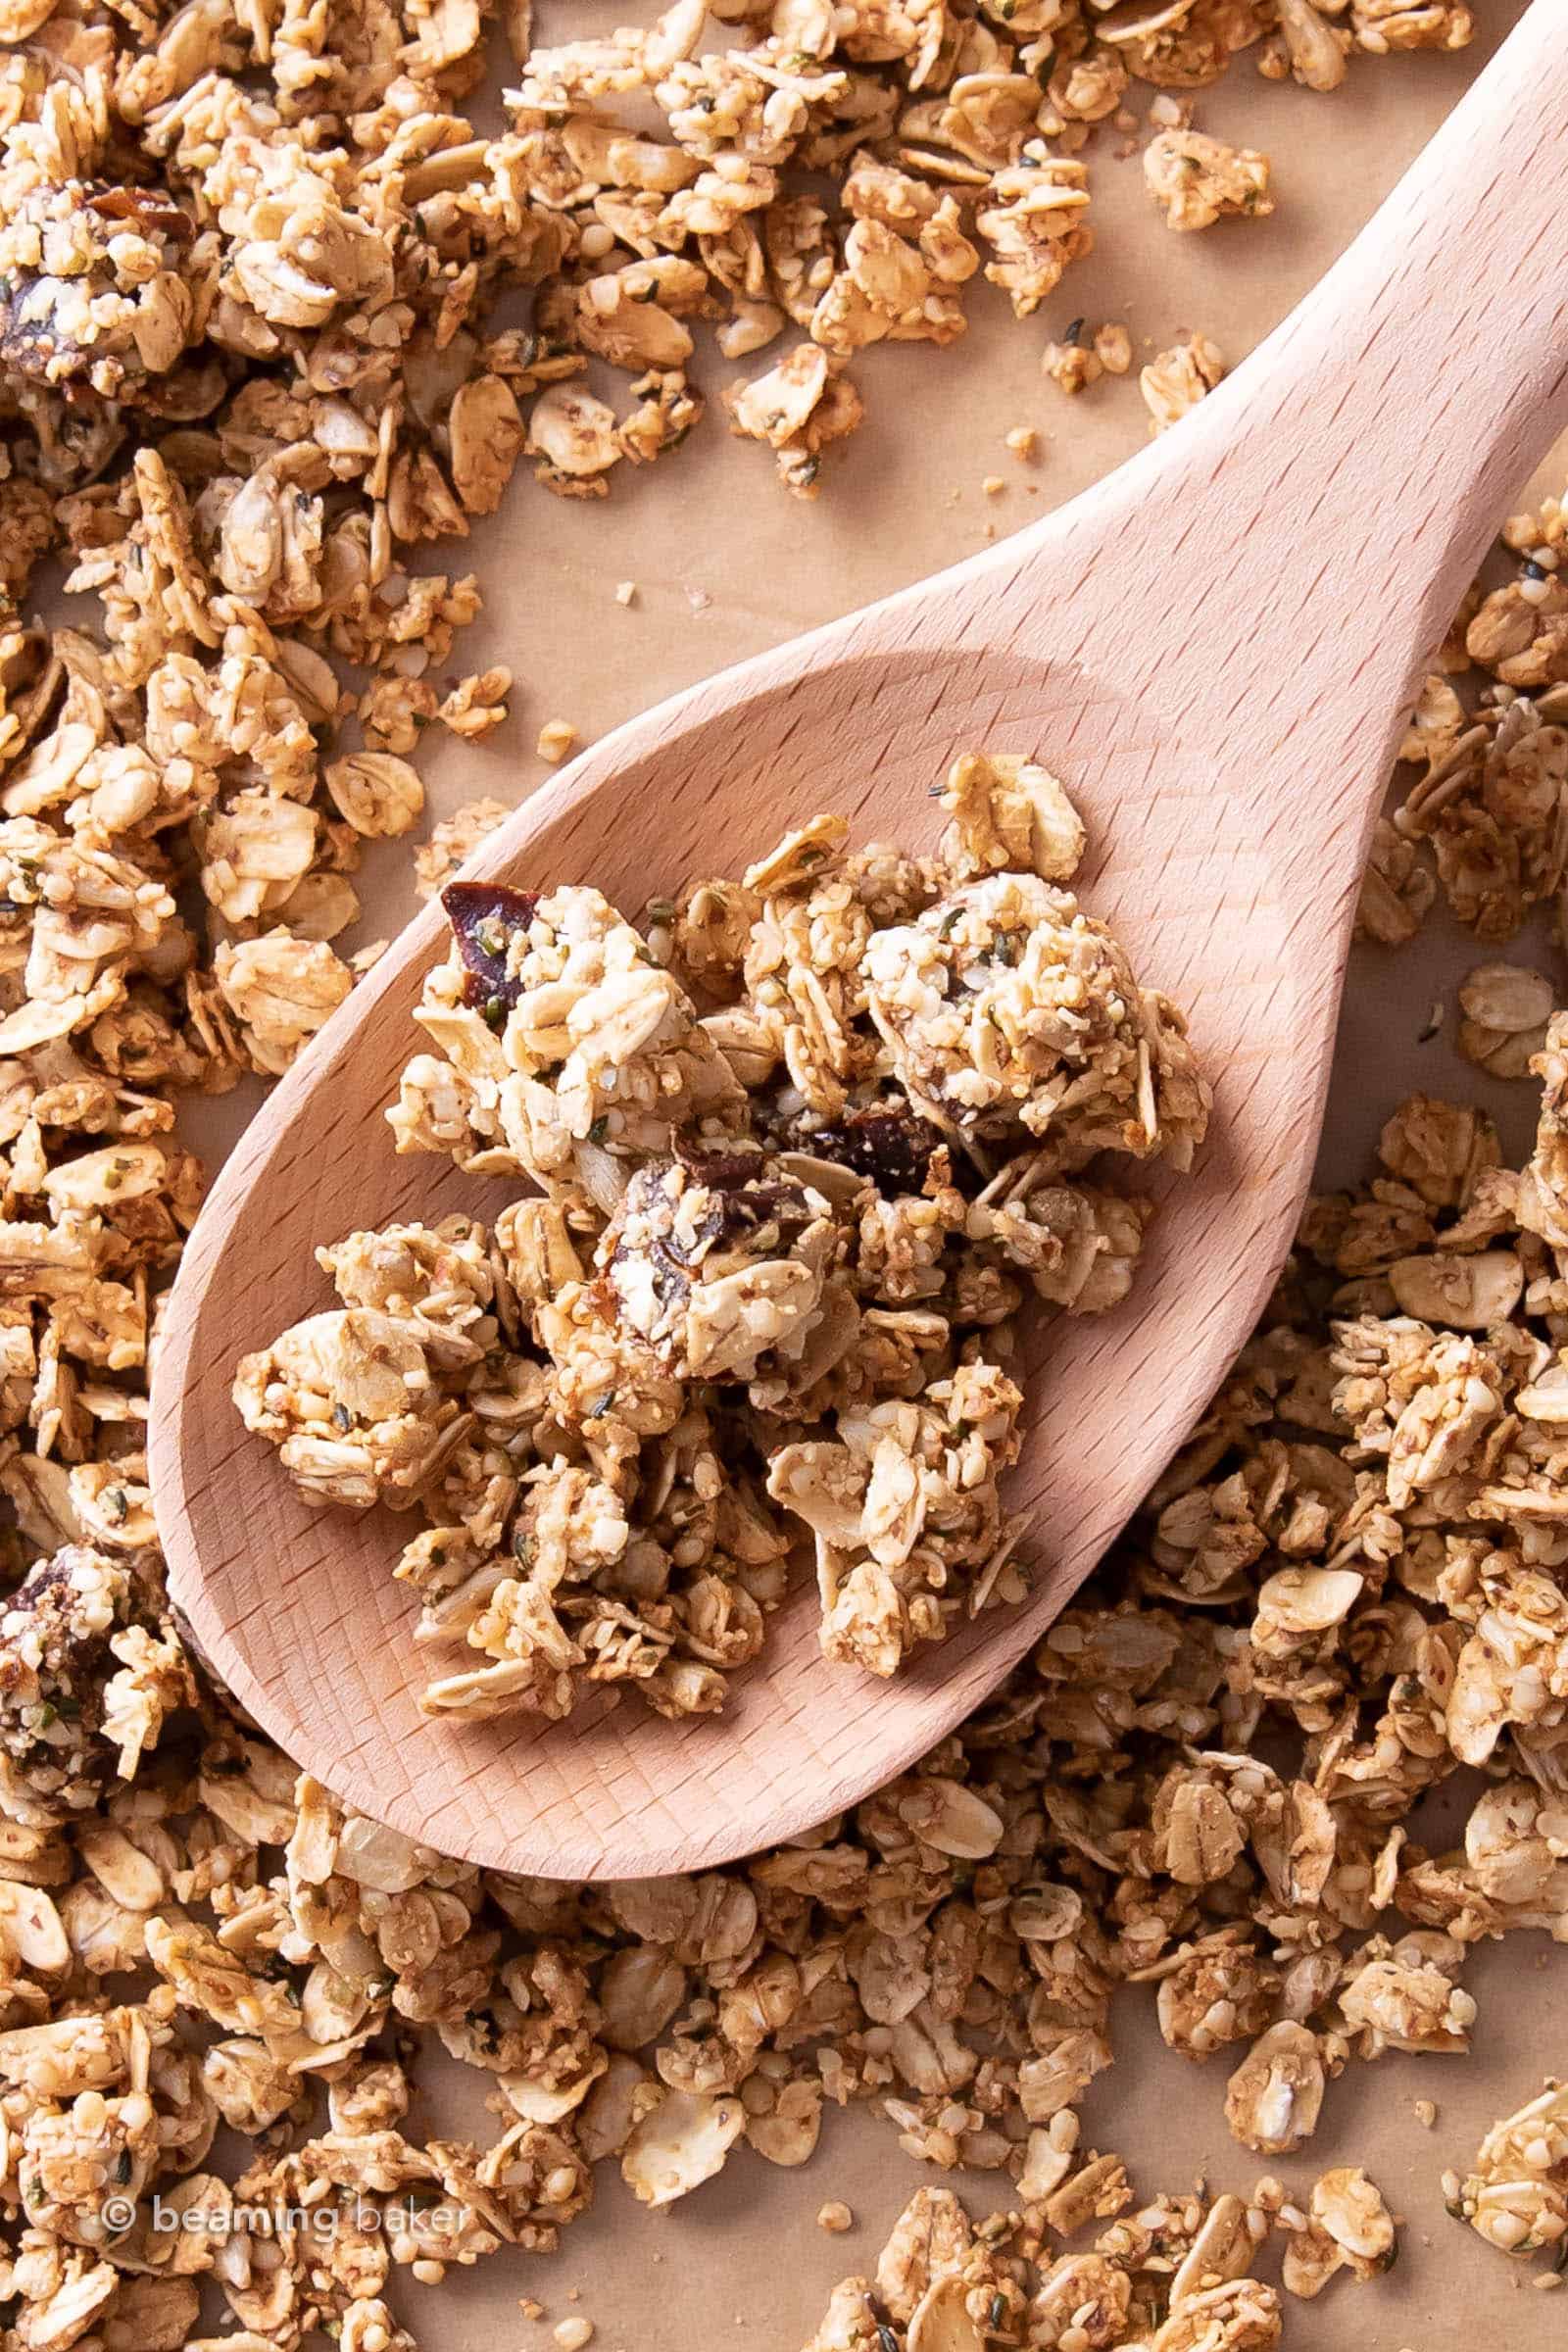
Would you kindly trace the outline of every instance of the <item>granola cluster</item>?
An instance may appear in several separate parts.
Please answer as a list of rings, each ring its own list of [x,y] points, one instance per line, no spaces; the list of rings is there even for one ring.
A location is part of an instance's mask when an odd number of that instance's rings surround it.
[[[425,1711],[469,1716],[522,1706],[560,1719],[591,1684],[629,1683],[662,1714],[708,1712],[722,1704],[728,1673],[757,1655],[802,1538],[812,1541],[826,1654],[884,1676],[958,1621],[1026,1589],[998,1480],[1017,1451],[1016,1314],[1030,1290],[1060,1312],[1102,1312],[1129,1290],[1151,1203],[1107,1184],[1118,1160],[1191,1162],[1209,1102],[1173,1006],[1137,983],[1123,950],[1067,890],[1085,832],[1060,783],[1032,761],[1003,755],[958,760],[943,796],[952,819],[935,859],[849,846],[845,819],[814,817],[735,881],[704,878],[649,907],[641,930],[585,886],[538,894],[458,880],[442,893],[454,936],[448,958],[428,975],[417,1018],[436,1049],[410,1061],[390,1117],[401,1150],[449,1152],[465,1169],[532,1181],[490,1230],[466,1219],[359,1234],[319,1255],[341,1300],[241,1361],[234,1401],[308,1496],[352,1507],[419,1505],[426,1522],[395,1571],[420,1593],[419,1641],[471,1653],[427,1686]]]
[[[1556,2080],[1549,2080],[1543,2090],[1516,2113],[1497,2122],[1485,2136],[1468,2177],[1446,2174],[1444,2183],[1449,2210],[1497,2250],[1521,2258],[1544,2252],[1560,2273],[1564,2243],[1568,2241],[1568,2090]]]

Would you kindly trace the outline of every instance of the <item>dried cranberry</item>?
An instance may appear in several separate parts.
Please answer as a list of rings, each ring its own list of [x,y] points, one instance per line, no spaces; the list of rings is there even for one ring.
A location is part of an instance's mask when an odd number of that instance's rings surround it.
[[[486,1007],[494,1003],[509,1011],[522,994],[517,979],[509,969],[509,953],[513,935],[530,925],[541,894],[518,891],[504,884],[457,882],[447,885],[440,896],[466,969],[465,1002]]]
[[[933,1155],[946,1142],[939,1130],[912,1110],[890,1102],[850,1112],[840,1121],[815,1128],[800,1137],[799,1149],[868,1178],[884,1196],[918,1195],[925,1187]]]

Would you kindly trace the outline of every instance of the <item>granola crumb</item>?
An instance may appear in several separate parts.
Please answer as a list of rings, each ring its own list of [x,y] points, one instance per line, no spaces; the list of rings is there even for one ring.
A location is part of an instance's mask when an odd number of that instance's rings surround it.
[[[1010,428],[1005,437],[1004,444],[1009,451],[1023,463],[1032,462],[1038,453],[1040,435],[1036,427],[1021,424]]]
[[[585,2317],[577,2316],[562,2321],[552,2328],[552,2337],[560,2352],[584,2352],[584,2348],[592,2341],[595,2331],[594,2324]]]
[[[546,722],[540,729],[536,745],[537,755],[553,764],[559,764],[566,759],[578,741],[578,730],[569,722],[559,718]]]
[[[635,603],[638,595],[638,583],[630,579],[624,579],[617,583],[614,592],[615,601],[622,607],[630,607]]]
[[[981,483],[982,493],[988,497],[996,497],[1002,495],[1006,487],[1004,478],[998,474],[991,474],[984,477]]]
[[[1069,396],[1075,396],[1099,380],[1103,370],[1103,365],[1090,341],[1084,339],[1084,322],[1080,320],[1068,331],[1067,340],[1048,343],[1042,355],[1042,372]]]
[[[834,2234],[846,2232],[853,2227],[854,2217],[849,2205],[841,2201],[833,2200],[824,2203],[819,2207],[816,2217],[817,2227],[827,2233]]]

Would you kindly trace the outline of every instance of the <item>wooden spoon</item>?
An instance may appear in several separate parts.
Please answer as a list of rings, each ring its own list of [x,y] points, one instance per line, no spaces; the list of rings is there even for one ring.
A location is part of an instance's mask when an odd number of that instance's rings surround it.
[[[1141,976],[1184,1003],[1218,1099],[1211,1142],[1196,1175],[1171,1185],[1130,1302],[1106,1318],[1056,1322],[1037,1337],[1028,1435],[1007,1500],[1035,1511],[1036,1589],[1024,1607],[986,1614],[889,1685],[821,1660],[814,1592],[795,1596],[720,1716],[665,1724],[634,1699],[589,1698],[566,1723],[427,1724],[415,1706],[430,1661],[413,1645],[411,1599],[388,1574],[407,1523],[308,1505],[231,1408],[236,1357],[329,1301],[311,1250],[357,1228],[498,1207],[505,1195],[430,1157],[395,1158],[382,1112],[417,1036],[410,1012],[445,934],[434,906],[403,932],[253,1122],[218,1179],[175,1282],[153,1385],[152,1471],[172,1593],[202,1650],[262,1726],[351,1804],[432,1845],[493,1867],[572,1879],[620,1878],[704,1867],[808,1831],[911,1763],[975,1706],[1054,1620],[1183,1440],[1248,1334],[1283,1257],[1310,1175],[1357,886],[1371,826],[1415,685],[1505,508],[1568,416],[1568,71],[1560,6],[1541,0],[1353,247],[1302,306],[1189,420],[1071,506],[973,561],[676,697],[597,745],[485,841],[466,871],[530,887],[592,881],[631,915],[695,872],[737,872],[788,825],[821,808],[849,811],[857,834],[930,848],[939,818],[927,795],[956,752],[985,746],[1036,754],[1063,776],[1092,829],[1085,897],[1128,944]]]

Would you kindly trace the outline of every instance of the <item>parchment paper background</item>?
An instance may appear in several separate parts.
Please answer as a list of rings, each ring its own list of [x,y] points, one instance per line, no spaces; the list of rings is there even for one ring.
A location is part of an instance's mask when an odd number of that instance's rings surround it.
[[[481,793],[518,799],[548,772],[532,752],[540,723],[564,715],[590,738],[666,693],[967,555],[1084,488],[1140,444],[1147,422],[1132,375],[1069,402],[1039,374],[1039,350],[1076,315],[1128,321],[1140,362],[1185,327],[1201,326],[1235,363],[1271,327],[1343,248],[1520,12],[1515,0],[1476,0],[1487,35],[1461,56],[1366,62],[1328,99],[1262,81],[1244,58],[1225,86],[1197,96],[1198,127],[1267,149],[1275,159],[1275,216],[1180,239],[1165,231],[1110,130],[1089,153],[1098,247],[1034,321],[1015,323],[1000,299],[971,299],[971,332],[952,350],[883,349],[856,361],[870,420],[832,463],[823,499],[805,507],[775,487],[767,456],[709,419],[679,456],[646,470],[620,466],[605,504],[558,503],[520,473],[503,513],[455,557],[478,572],[489,610],[461,645],[464,668],[503,660],[519,678],[513,721],[484,747],[427,746],[433,817]],[[866,2113],[828,2113],[815,2158],[791,2174],[739,2150],[720,2179],[662,2217],[643,2214],[612,2169],[601,2174],[598,2202],[549,2260],[505,2254],[435,2290],[404,2289],[401,2307],[425,2352],[550,2352],[550,2326],[577,2312],[596,2322],[596,2352],[798,2352],[838,2277],[872,2266],[888,2226],[914,2185],[938,2177],[901,2155],[891,2127]],[[1316,2304],[1289,2307],[1286,2344],[1307,2352],[1494,2352],[1568,2344],[1568,2295],[1530,2292],[1529,2278],[1445,2216],[1438,2181],[1445,2165],[1465,2166],[1484,2128],[1568,2065],[1568,1950],[1524,1936],[1480,1952],[1466,1979],[1482,2004],[1471,2059],[1388,2057],[1332,2086],[1319,2134],[1301,2156],[1273,2167],[1300,2192],[1330,2163],[1365,2163],[1407,2223],[1397,2269],[1372,2287],[1340,2278]],[[1534,1089],[1483,1081],[1450,1053],[1454,986],[1481,952],[1442,928],[1414,950],[1357,955],[1345,1008],[1322,1172],[1332,1182],[1359,1173],[1386,1111],[1412,1085],[1483,1099],[1516,1149],[1533,1116]],[[1085,2144],[1125,2154],[1141,2196],[1203,2181],[1245,2190],[1268,2165],[1234,2146],[1221,2121],[1225,2060],[1193,2069],[1159,2043],[1147,1990],[1123,1995],[1113,2032],[1117,2056],[1085,2104]],[[415,2127],[491,2136],[483,2078],[422,2059]],[[412,907],[406,843],[368,868],[367,937],[391,932]],[[544,0],[541,36],[552,41],[606,29],[626,13],[622,0]],[[1007,2202],[1000,2176],[957,2180],[976,2216]],[[825,2198],[844,2198],[858,2217],[853,2233],[829,2238],[813,2223]],[[1003,439],[1019,422],[1041,430],[1039,463],[1021,466]],[[733,371],[708,348],[697,372],[710,398]],[[1201,578],[1172,576],[1171,598],[1201,602]],[[1445,1036],[1418,1043],[1438,1000],[1448,1008]],[[1437,2129],[1422,2131],[1411,2112],[1418,2098],[1438,2103]],[[236,1105],[232,1097],[208,1123],[214,1148]],[[1551,949],[1534,942],[1526,952],[1562,977]],[[518,2314],[524,2294],[547,2306],[537,2325]],[[613,599],[624,578],[639,589],[629,609]],[[1008,485],[999,499],[980,489],[993,472]]]

